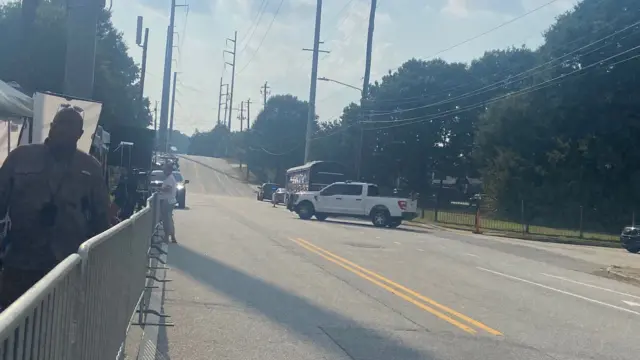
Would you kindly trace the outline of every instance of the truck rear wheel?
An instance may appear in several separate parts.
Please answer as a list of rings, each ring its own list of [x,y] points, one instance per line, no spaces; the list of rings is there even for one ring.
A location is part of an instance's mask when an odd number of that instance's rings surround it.
[[[309,202],[305,201],[298,205],[298,207],[297,212],[300,218],[304,220],[308,220],[312,218],[315,212],[313,205]]]
[[[385,227],[389,224],[390,218],[390,216],[388,210],[384,209],[377,209],[372,212],[372,222],[375,227]]]

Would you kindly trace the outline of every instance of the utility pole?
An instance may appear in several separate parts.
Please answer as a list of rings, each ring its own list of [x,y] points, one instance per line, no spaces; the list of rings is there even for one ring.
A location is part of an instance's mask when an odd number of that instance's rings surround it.
[[[159,131],[159,149],[166,150],[167,138],[167,131],[169,107],[169,99],[171,84],[171,73],[173,53],[173,40],[175,21],[176,0],[171,0],[169,24],[167,31],[165,58],[161,104]]]
[[[220,124],[221,117],[220,119],[221,111],[222,98],[223,94],[222,92],[223,84],[223,78],[221,75],[220,79],[219,92],[219,99],[217,113],[217,124]]]
[[[263,107],[266,108],[267,99],[267,95],[268,97],[270,87],[268,86],[268,82],[265,81],[264,85],[261,88],[261,93],[263,96]]]
[[[250,127],[250,109],[251,99],[249,99],[246,101],[247,109],[247,115],[246,120],[247,118],[246,127],[246,131],[248,131]]]
[[[149,28],[145,28],[144,35],[144,41],[142,37],[143,17],[138,15],[137,21],[136,42],[138,46],[142,48],[141,74],[140,77],[140,111],[142,111],[144,95],[144,89],[146,74],[147,56],[148,44]]]
[[[167,147],[168,149],[168,146],[171,142],[173,129],[174,121],[175,103],[175,99],[177,83],[177,72],[173,72],[173,83],[172,96],[171,105],[170,122],[168,136]]]
[[[223,85],[225,86],[226,91],[224,97],[225,95],[224,108],[224,115],[222,123],[225,124],[227,123],[228,104],[229,96],[229,88],[228,84]]]
[[[158,101],[155,101],[154,114],[154,131],[158,132],[157,131],[157,127],[158,113],[157,114],[158,108]],[[156,132],[156,136],[157,138],[157,134]]]
[[[21,11],[21,21],[22,29],[20,43],[22,44],[17,58],[14,60],[22,65],[17,67],[22,69],[15,80],[14,80],[29,92],[33,93],[33,84],[32,75],[30,67],[30,47],[33,37],[33,26],[35,22],[37,8],[42,0],[22,0]]]
[[[236,60],[237,40],[237,31],[234,31],[234,39],[227,38],[227,44],[229,41],[233,42],[233,51],[225,50],[223,52],[232,54],[233,58],[232,63],[224,62],[232,67],[231,83],[231,87],[229,99],[228,114],[228,127],[231,132],[231,124],[233,105],[233,99],[235,79]]]
[[[313,123],[315,119],[315,105],[316,97],[317,77],[320,40],[321,17],[322,13],[322,0],[317,0],[317,4],[315,24],[315,29],[313,51],[311,77],[309,104],[309,109],[307,121],[305,144],[305,151],[304,162],[307,163],[310,159],[310,150],[311,140],[313,133]],[[310,49],[302,49],[306,51]]]
[[[377,0],[371,0],[371,7],[370,11],[368,31],[366,51],[365,71],[364,76],[361,98],[360,110],[361,112],[360,118],[361,120],[359,128],[360,132],[357,150],[356,173],[356,180],[360,180],[362,169],[362,159],[364,135],[364,123],[361,121],[364,120],[364,113],[369,94],[369,89],[371,65],[372,57],[373,37],[375,21],[375,16],[377,5]]]
[[[141,72],[139,85],[140,87],[139,102],[137,112],[137,117],[141,118],[144,113],[146,117],[146,111],[144,111],[144,88],[146,75],[147,55],[148,44],[149,28],[146,28],[144,34],[144,40],[142,39],[143,17],[139,15],[137,19],[136,42],[137,45],[142,48]]]
[[[240,113],[238,117],[238,118],[240,122],[240,132],[244,131],[243,130],[244,111],[244,101],[241,101],[240,108]]]
[[[100,11],[99,7],[100,1],[92,0],[67,0],[67,34],[65,68],[63,91],[65,95],[86,99],[91,99],[93,96],[96,46],[96,38],[98,15]]]
[[[241,134],[243,130],[244,110],[244,101],[241,101],[240,108],[240,113],[238,118],[240,121],[240,134]],[[242,161],[242,156],[240,153],[238,157],[239,163],[239,168],[242,169],[242,165],[243,165]]]
[[[167,139],[167,133],[169,114],[171,82],[171,72],[173,57],[173,50],[174,46],[173,42],[175,22],[175,11],[177,7],[188,7],[188,5],[176,5],[176,0],[171,0],[169,23],[167,30],[164,70],[163,77],[163,83],[160,114],[159,135],[159,142],[161,146],[160,149],[166,149]]]
[[[250,109],[251,99],[249,99],[246,101],[247,107],[247,123],[246,130],[248,133],[250,126],[250,118],[251,120],[250,113]],[[248,161],[249,163],[249,158],[247,153],[248,149],[245,149],[246,159],[246,178],[248,182],[249,176],[249,166]]]

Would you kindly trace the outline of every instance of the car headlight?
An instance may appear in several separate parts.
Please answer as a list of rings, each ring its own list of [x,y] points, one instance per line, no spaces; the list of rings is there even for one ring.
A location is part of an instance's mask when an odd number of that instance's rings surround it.
[[[177,190],[181,190],[184,189],[184,185],[180,184],[179,184],[176,186]]]

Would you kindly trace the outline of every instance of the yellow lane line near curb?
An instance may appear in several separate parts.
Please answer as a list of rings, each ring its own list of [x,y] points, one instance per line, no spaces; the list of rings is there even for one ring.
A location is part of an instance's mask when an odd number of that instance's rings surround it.
[[[408,288],[372,271],[362,267],[348,260],[315,245],[301,238],[290,239],[306,249],[340,266],[365,279],[400,297],[426,311],[451,324],[463,330],[472,334],[476,332],[474,329],[447,315],[427,305],[428,304],[462,320],[493,335],[502,336],[501,332],[454,310]],[[423,303],[417,301],[413,298],[420,299]],[[414,298],[409,297],[407,294],[413,296]]]

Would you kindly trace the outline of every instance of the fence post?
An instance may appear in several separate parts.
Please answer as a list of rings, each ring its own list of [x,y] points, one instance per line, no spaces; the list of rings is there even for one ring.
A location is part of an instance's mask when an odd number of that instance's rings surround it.
[[[584,211],[582,204],[580,207],[580,214],[579,231],[579,238],[581,238],[582,239],[584,235],[583,232],[583,209]]]
[[[477,234],[481,234],[482,232],[480,228],[481,228],[480,220],[481,222],[480,215],[480,208],[479,203],[476,207],[475,221],[475,228],[473,232]]]
[[[421,208],[421,218],[424,219],[425,217],[425,212],[424,208]]]
[[[443,186],[443,181],[444,180],[440,179],[440,183],[437,191],[436,194],[434,214],[434,221],[437,222],[438,222],[438,218],[439,206],[440,200],[441,190]]]
[[[522,233],[524,236],[527,231],[527,229],[525,221],[524,202],[523,198],[522,200],[521,198],[521,215]]]

